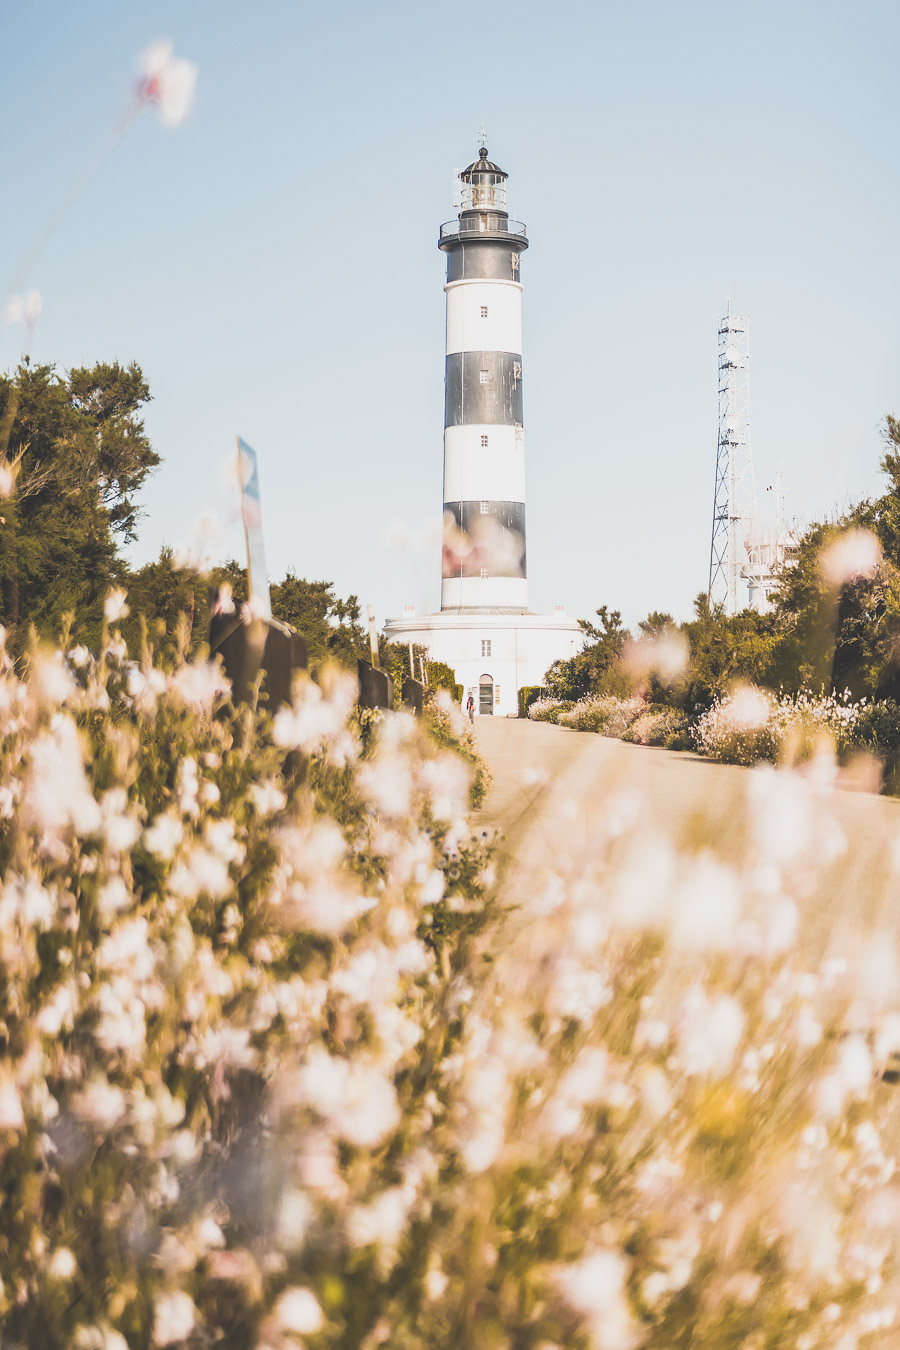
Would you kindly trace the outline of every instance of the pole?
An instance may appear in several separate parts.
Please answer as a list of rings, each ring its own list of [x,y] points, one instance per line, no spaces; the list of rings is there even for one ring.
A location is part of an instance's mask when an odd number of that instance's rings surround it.
[[[411,639],[408,644],[410,678],[415,679],[415,670],[414,659],[413,644]]]
[[[371,660],[372,665],[376,668],[380,668],[378,650],[378,642],[375,624],[375,611],[373,605],[367,607],[368,618]]]

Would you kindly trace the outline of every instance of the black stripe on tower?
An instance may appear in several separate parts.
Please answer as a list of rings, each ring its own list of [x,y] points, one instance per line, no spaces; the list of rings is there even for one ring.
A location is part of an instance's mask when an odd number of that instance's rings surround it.
[[[448,354],[446,358],[445,397],[445,427],[482,424],[523,425],[522,360],[519,354],[500,352],[462,352]]]
[[[461,240],[447,255],[447,283],[463,280],[505,280],[520,281],[520,246],[511,245],[507,242],[482,240],[467,242]]]
[[[444,512],[451,514],[458,529],[468,537],[472,548],[465,556],[460,556],[449,575],[460,577],[480,577],[484,571],[487,576],[525,578],[527,574],[525,531],[525,506],[523,502],[500,501],[461,501],[444,503]],[[500,526],[505,533],[501,534],[493,526]]]

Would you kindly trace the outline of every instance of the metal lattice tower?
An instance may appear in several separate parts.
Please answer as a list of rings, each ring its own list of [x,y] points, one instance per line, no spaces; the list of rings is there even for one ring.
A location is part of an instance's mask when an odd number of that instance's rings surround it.
[[[756,528],[756,504],[750,436],[749,321],[731,314],[729,302],[718,331],[718,439],[709,580],[710,603],[722,602],[727,614],[734,614],[744,607],[739,598],[741,578],[747,579]]]

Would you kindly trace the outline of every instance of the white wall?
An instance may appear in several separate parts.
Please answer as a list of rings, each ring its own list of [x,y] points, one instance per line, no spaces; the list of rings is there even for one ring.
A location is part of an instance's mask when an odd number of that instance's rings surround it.
[[[447,427],[444,436],[444,501],[490,500],[525,502],[525,486],[524,431],[520,428],[502,425],[477,424]],[[482,446],[482,435],[488,437],[488,447]]]
[[[442,580],[442,609],[453,609],[469,606],[497,608],[511,607],[527,609],[527,579],[513,577],[463,578],[453,577]]]
[[[445,286],[447,305],[446,352],[493,351],[522,354],[521,296],[522,286],[518,283],[500,280],[455,281]],[[480,311],[483,306],[488,308],[488,316],[483,318]]]

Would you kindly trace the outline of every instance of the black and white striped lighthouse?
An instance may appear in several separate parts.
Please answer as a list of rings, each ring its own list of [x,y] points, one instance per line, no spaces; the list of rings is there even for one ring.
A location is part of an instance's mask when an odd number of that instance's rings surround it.
[[[440,611],[417,616],[412,606],[384,625],[389,641],[426,646],[431,660],[449,665],[467,695],[472,692],[479,715],[516,716],[519,689],[542,683],[551,664],[580,650],[584,639],[579,623],[557,603],[551,616],[528,611],[525,544],[525,491],[520,264],[528,244],[525,225],[508,217],[506,198],[507,174],[491,161],[483,146],[477,159],[459,174],[461,199],[458,217],[441,227],[439,247],[447,255],[442,584]]]
[[[444,465],[444,531],[441,610],[527,613],[522,340],[520,262],[528,243],[524,223],[509,219],[506,201],[506,173],[490,160],[484,145],[477,159],[460,173],[461,196],[459,217],[441,227],[439,247],[447,255]]]

